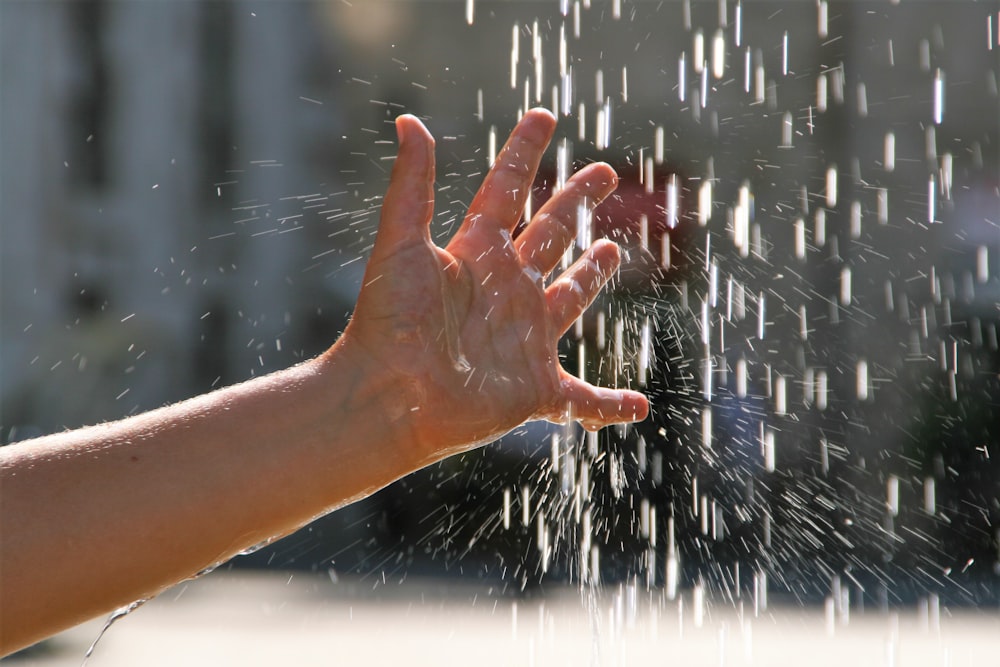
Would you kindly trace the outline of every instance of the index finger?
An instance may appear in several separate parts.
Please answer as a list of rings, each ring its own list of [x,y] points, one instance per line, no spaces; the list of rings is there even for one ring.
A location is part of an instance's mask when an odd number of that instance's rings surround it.
[[[483,223],[493,229],[513,230],[522,215],[539,163],[555,129],[556,119],[548,110],[537,108],[528,111],[514,129],[469,207],[461,232],[467,232]]]

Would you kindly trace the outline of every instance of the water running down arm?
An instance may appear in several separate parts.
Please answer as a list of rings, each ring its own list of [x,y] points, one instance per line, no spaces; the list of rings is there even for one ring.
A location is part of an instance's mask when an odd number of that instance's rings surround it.
[[[592,208],[613,191],[618,177],[608,165],[591,163],[540,209],[517,239],[511,239],[540,160],[556,125],[552,114],[533,109],[518,124],[473,201],[463,225],[445,249],[433,245],[428,228],[433,211],[434,142],[418,119],[405,115],[396,120],[400,144],[375,243],[352,320],[339,340],[322,356],[292,368],[118,422],[57,434],[0,448],[0,654],[9,653],[74,624],[158,592],[256,544],[288,534],[322,514],[367,495],[421,467],[489,441],[530,419],[564,420],[568,413],[590,428],[645,418],[649,406],[636,392],[595,387],[567,374],[559,365],[556,342],[594,298],[619,265],[618,247],[598,240],[570,269],[546,286],[541,279],[552,271],[575,236],[576,209],[584,202]]]

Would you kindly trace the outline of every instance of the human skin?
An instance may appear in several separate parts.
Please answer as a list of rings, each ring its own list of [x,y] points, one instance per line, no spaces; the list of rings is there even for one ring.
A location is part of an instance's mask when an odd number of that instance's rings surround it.
[[[88,619],[151,596],[251,547],[292,532],[318,516],[370,494],[410,472],[493,440],[527,420],[579,420],[588,428],[644,419],[649,405],[641,393],[590,386],[560,367],[556,344],[619,266],[618,246],[598,240],[560,277],[544,282],[574,238],[578,206],[595,206],[612,192],[618,179],[609,165],[594,163],[579,171],[533,217],[522,233],[512,239],[539,162],[557,123],[549,111],[531,109],[518,124],[470,206],[462,226],[444,249],[431,242],[429,226],[434,206],[434,140],[418,119],[407,115],[396,119],[400,147],[383,205],[381,221],[354,314],[344,333],[326,353],[301,365],[117,422],[56,434],[0,448],[0,656]]]

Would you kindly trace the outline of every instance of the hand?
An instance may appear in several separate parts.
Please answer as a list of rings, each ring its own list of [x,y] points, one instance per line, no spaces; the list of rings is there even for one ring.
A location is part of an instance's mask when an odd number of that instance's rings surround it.
[[[372,372],[380,376],[393,397],[384,407],[387,420],[404,420],[419,459],[431,461],[494,439],[527,420],[542,419],[559,422],[574,418],[592,430],[612,423],[645,419],[649,407],[645,397],[636,392],[595,387],[567,373],[559,364],[557,341],[592,301],[619,265],[619,247],[607,240],[597,241],[563,274],[546,287],[542,280],[555,268],[576,235],[576,215],[581,203],[593,209],[616,188],[617,177],[612,167],[598,162],[579,171],[539,210],[516,240],[511,234],[522,216],[538,165],[555,128],[555,118],[545,110],[530,110],[517,125],[471,204],[462,226],[444,249],[433,244],[429,230],[434,208],[434,140],[414,116],[401,116],[396,123],[400,146],[383,206],[381,222],[354,316],[339,344],[363,351]]]

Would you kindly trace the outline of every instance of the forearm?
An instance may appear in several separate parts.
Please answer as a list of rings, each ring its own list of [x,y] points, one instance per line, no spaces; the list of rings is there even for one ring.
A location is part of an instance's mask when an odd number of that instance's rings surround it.
[[[392,387],[379,387],[378,377],[362,367],[354,356],[337,347],[324,357],[272,375],[116,423],[55,435],[0,449],[0,555],[0,652],[5,653],[73,624],[138,599],[144,598],[258,543],[291,532],[318,515],[374,491],[416,467],[398,433],[403,421],[383,415],[384,395]]]

